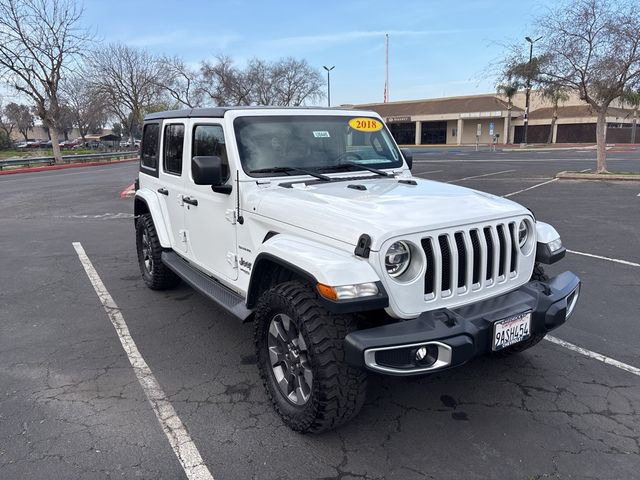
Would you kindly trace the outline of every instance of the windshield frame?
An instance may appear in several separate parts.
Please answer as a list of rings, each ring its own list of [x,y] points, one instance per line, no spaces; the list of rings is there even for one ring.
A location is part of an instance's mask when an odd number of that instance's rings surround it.
[[[238,122],[249,119],[259,121],[272,121],[276,122],[280,119],[299,119],[303,122],[330,120],[339,120],[347,122],[354,118],[367,118],[375,120],[382,124],[381,134],[386,136],[385,147],[392,151],[392,155],[397,156],[397,160],[389,162],[374,162],[365,164],[380,170],[393,169],[397,170],[406,168],[403,154],[394,139],[383,120],[373,112],[355,111],[351,112],[329,111],[309,111],[299,112],[284,111],[281,113],[269,112],[269,114],[256,114],[257,112],[247,115],[237,115],[231,120],[238,160],[244,174],[252,178],[305,176],[306,175],[292,172],[270,172],[256,173],[252,171],[243,155],[240,143],[241,135],[238,129]],[[347,163],[332,165],[328,163],[322,166],[306,165],[297,165],[297,167],[328,175],[342,176],[346,174],[361,173],[371,174],[370,170],[360,167],[355,160],[353,163]],[[296,167],[285,163],[281,165],[271,165],[275,167]],[[332,170],[332,167],[351,167],[351,169],[340,169]]]

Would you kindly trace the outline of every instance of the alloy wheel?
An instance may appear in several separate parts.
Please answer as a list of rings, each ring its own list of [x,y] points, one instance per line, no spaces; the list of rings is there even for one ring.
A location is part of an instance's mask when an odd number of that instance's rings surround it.
[[[305,405],[311,396],[313,377],[309,361],[306,343],[291,318],[285,314],[277,314],[272,318],[267,335],[270,360],[273,376],[282,394],[293,404],[299,406]]]

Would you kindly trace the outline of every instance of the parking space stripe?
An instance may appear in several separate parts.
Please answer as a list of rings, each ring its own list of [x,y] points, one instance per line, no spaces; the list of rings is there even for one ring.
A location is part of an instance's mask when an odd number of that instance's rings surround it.
[[[189,480],[213,480],[213,476],[208,469],[184,425],[141,354],[131,336],[127,325],[119,308],[107,290],[80,242],[73,242],[73,246],[97,295],[117,333],[121,343],[134,370],[136,376],[172,448]]]
[[[532,186],[521,190],[503,195],[504,198],[508,198],[517,194],[519,194],[539,187],[555,182],[559,179],[555,178],[554,178],[552,179]]]
[[[435,173],[439,173],[443,171],[444,170],[435,170],[433,171],[429,171],[416,173],[412,173],[412,175],[417,176],[429,174]]]
[[[576,352],[588,357],[602,362],[633,374],[640,377],[640,368],[635,367],[616,360],[596,352],[591,351],[583,348],[571,343],[555,337],[547,335],[544,339],[550,342]]]
[[[578,255],[599,259],[630,266],[636,267],[640,267],[640,264],[638,263],[607,257],[588,253],[575,251],[567,249],[567,252]]]
[[[484,174],[465,177],[448,181],[445,183],[451,183],[459,181],[485,177],[495,175],[499,175],[499,174],[515,172],[517,170],[513,169],[512,170],[508,170]]]

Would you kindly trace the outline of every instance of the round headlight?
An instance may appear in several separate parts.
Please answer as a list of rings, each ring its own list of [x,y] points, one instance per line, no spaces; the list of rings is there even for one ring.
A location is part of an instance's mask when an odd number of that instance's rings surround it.
[[[403,241],[399,241],[392,244],[387,251],[385,255],[385,266],[388,274],[392,277],[397,277],[403,274],[409,266],[411,259],[411,254],[409,246]]]
[[[524,220],[520,222],[518,230],[518,240],[520,249],[523,249],[525,246],[529,237],[529,223]]]

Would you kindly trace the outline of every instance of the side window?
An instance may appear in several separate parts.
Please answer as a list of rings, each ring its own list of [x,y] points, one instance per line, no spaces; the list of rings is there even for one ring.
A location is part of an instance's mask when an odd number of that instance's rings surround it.
[[[193,137],[192,156],[218,156],[222,161],[223,173],[225,180],[229,178],[229,168],[223,129],[220,125],[196,125],[194,128]]]
[[[182,164],[184,140],[184,124],[169,124],[164,127],[163,164],[164,172],[180,176],[182,172]]]
[[[150,124],[145,124],[143,132],[143,137],[141,151],[141,166],[147,169],[156,170],[157,169],[159,138],[159,124],[155,123]]]

